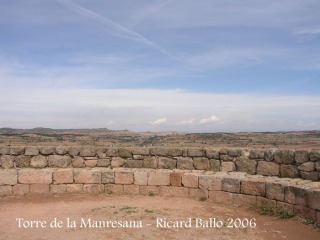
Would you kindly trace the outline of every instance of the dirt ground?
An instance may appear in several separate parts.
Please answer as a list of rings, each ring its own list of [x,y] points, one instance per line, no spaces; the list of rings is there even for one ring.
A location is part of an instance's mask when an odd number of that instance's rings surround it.
[[[282,220],[275,217],[263,216],[258,214],[252,210],[224,205],[219,205],[208,202],[202,202],[196,199],[159,197],[155,196],[127,196],[105,195],[92,196],[84,195],[58,195],[60,196],[31,197],[6,197],[0,199],[0,239],[34,239],[38,240],[53,239],[162,239],[286,239],[292,240],[297,239],[320,239],[320,230],[293,219],[287,220]]]

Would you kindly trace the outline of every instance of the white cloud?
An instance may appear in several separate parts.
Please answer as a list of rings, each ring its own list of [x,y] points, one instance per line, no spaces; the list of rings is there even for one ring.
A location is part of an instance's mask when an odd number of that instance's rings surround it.
[[[163,124],[167,122],[167,118],[161,118],[150,122],[150,125],[154,125],[154,126]]]
[[[220,121],[220,119],[216,116],[212,116],[209,118],[201,119],[199,122],[199,124],[204,124]]]
[[[190,125],[194,124],[195,120],[194,119],[191,119],[187,120],[183,120],[177,123],[177,125],[179,125],[183,126]]]

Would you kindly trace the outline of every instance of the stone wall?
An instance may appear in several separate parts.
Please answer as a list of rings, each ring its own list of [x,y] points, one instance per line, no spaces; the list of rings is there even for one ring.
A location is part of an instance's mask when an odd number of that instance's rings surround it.
[[[89,193],[158,195],[163,196],[205,197],[212,202],[245,205],[268,203],[276,206],[290,209],[294,212],[314,221],[320,223],[320,184],[319,180],[320,166],[320,151],[297,151],[272,149],[264,150],[231,149],[159,148],[121,148],[57,147],[35,147],[1,146],[0,151],[0,196],[34,194],[51,194],[81,192]]]

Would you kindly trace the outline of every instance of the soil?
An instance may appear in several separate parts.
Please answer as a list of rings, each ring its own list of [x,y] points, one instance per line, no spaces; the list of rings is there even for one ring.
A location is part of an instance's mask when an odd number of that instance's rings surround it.
[[[60,195],[54,196],[5,197],[0,199],[0,239],[34,239],[38,240],[53,239],[156,239],[280,239],[301,240],[320,239],[320,230],[310,225],[306,225],[296,219],[282,220],[276,217],[263,216],[252,210],[202,201],[187,198],[150,196],[106,195],[91,196],[87,195]],[[109,227],[103,227],[102,222],[117,221],[119,222],[109,223]],[[120,222],[124,225],[131,223],[131,228],[120,228]],[[211,224],[204,228],[204,223],[209,223],[211,217]],[[71,227],[73,220],[77,226]],[[165,219],[169,225],[164,226]],[[56,219],[56,224],[50,225]],[[229,229],[228,224],[233,227]],[[201,227],[200,220],[203,222]],[[216,225],[213,224],[216,219]]]

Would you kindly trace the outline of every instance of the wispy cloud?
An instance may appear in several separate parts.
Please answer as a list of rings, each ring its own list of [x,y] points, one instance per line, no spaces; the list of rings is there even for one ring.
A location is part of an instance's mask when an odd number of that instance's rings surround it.
[[[177,59],[177,57],[176,57],[170,53],[165,49],[154,42],[148,39],[142,35],[123,26],[109,19],[102,16],[97,13],[83,7],[70,1],[64,0],[56,0],[71,10],[86,17],[90,18],[106,26],[109,33],[113,35],[128,39],[142,43],[168,56],[171,58]]]
[[[177,125],[184,126],[191,125],[195,123],[195,119],[191,118],[193,119],[183,120],[177,123]]]
[[[155,126],[163,124],[167,122],[167,118],[161,118],[150,122],[150,126],[151,125]]]
[[[212,116],[208,118],[201,119],[199,122],[199,124],[206,124],[220,121],[220,119],[216,116],[212,115],[214,116]]]

